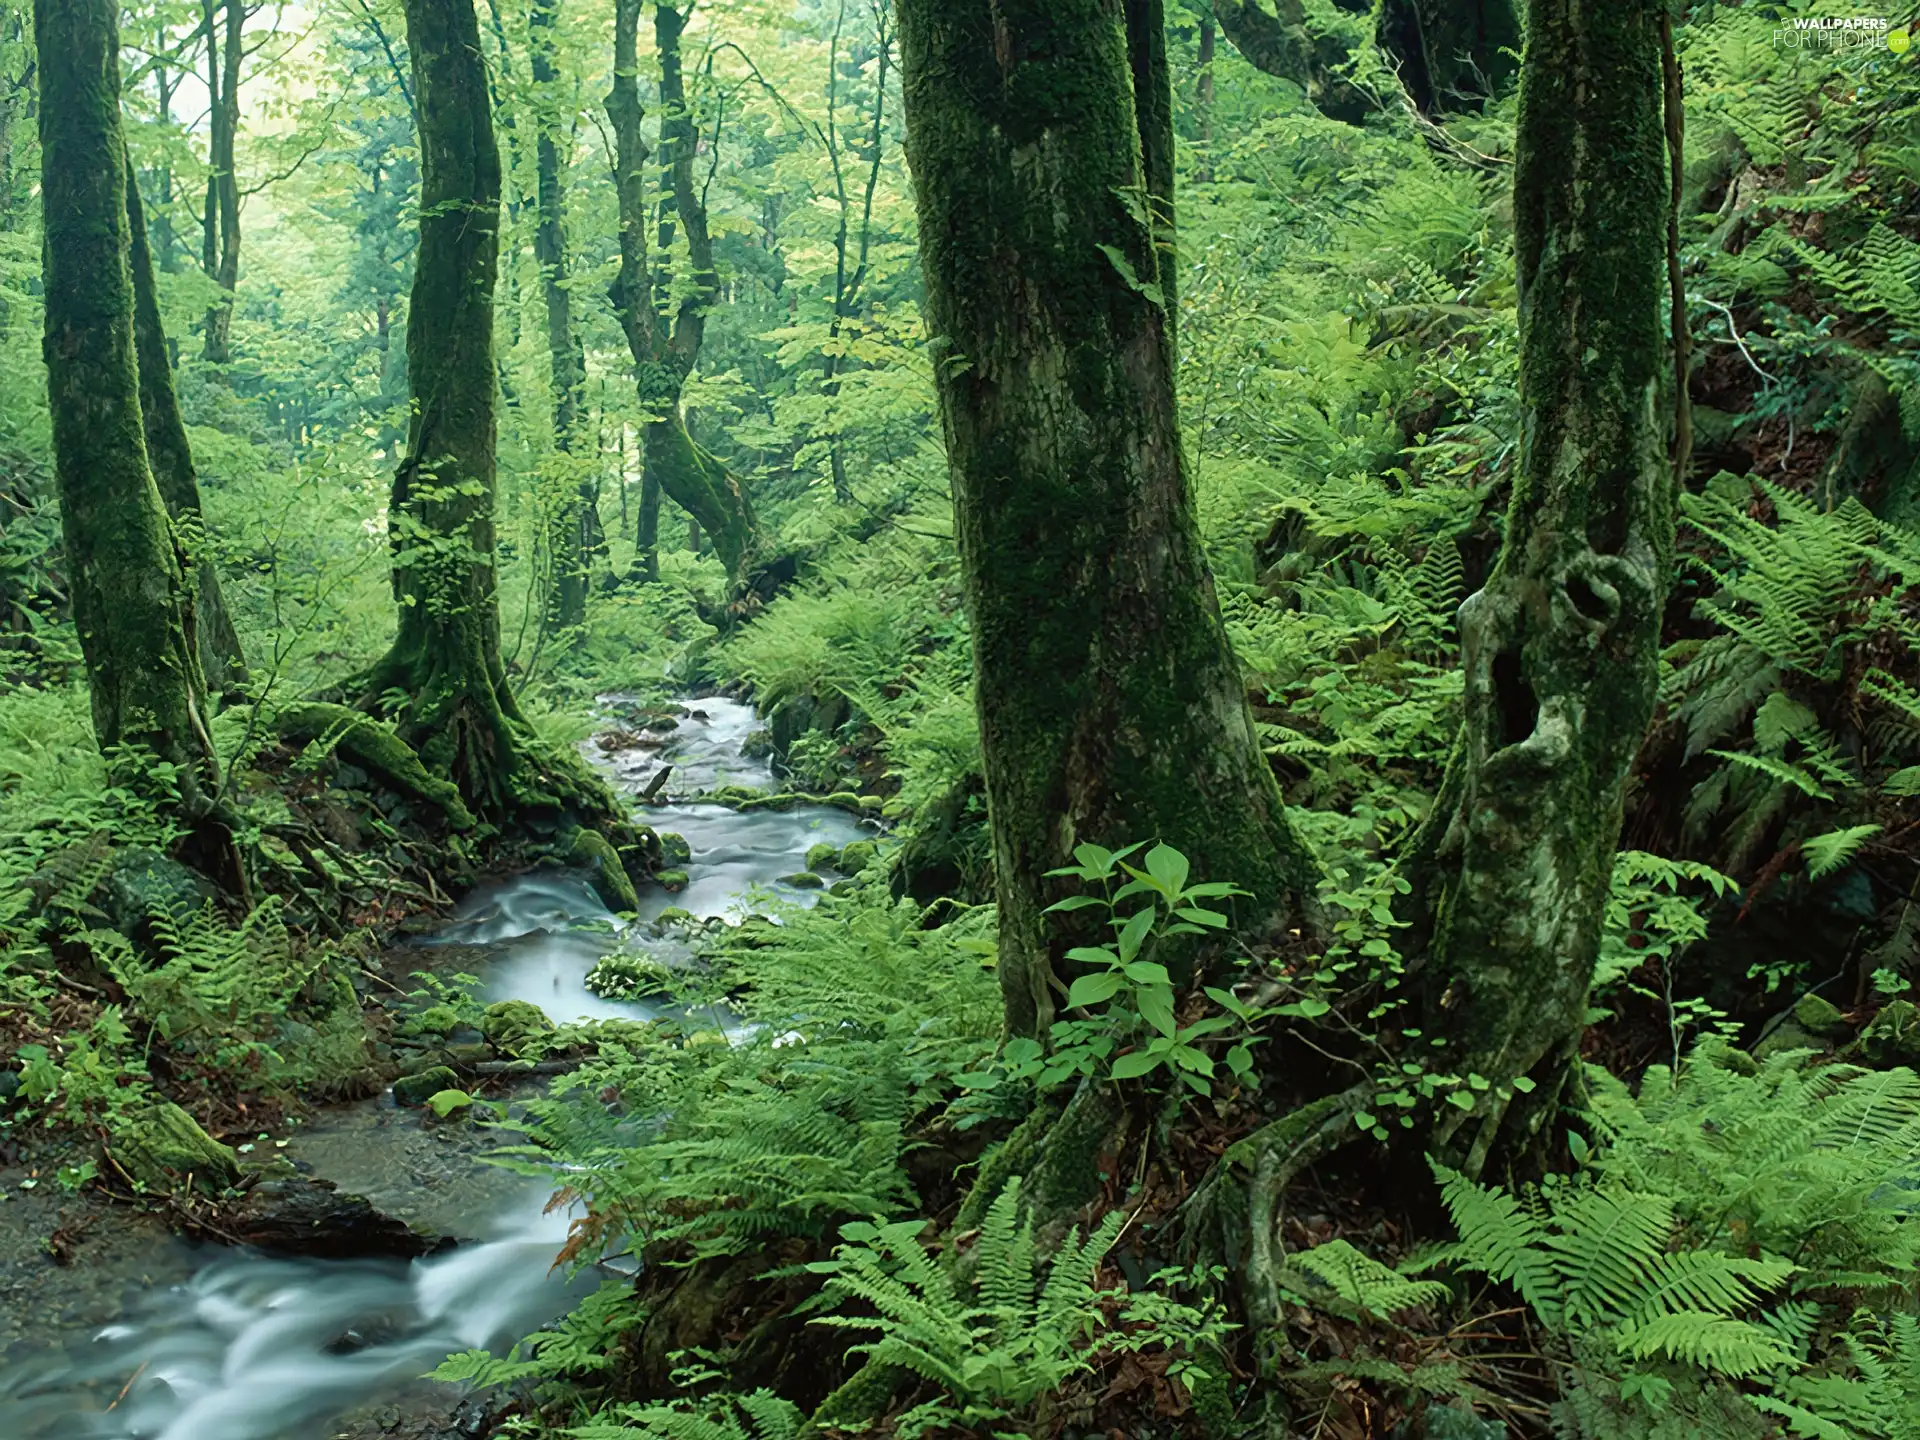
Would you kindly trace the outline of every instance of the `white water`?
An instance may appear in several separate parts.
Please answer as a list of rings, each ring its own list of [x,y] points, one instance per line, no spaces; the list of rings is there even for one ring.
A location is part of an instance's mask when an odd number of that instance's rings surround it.
[[[243,1251],[203,1250],[206,1262],[187,1283],[137,1297],[124,1319],[78,1342],[63,1363],[0,1368],[0,1440],[315,1440],[331,1415],[406,1388],[453,1351],[504,1347],[566,1308],[570,1289],[591,1288],[592,1276],[572,1282],[551,1270],[568,1228],[568,1213],[541,1214],[545,1187],[521,1191],[517,1207],[479,1218],[467,1230],[476,1242],[413,1263],[287,1259]],[[742,814],[674,798],[722,783],[769,786],[769,766],[740,756],[740,744],[756,723],[749,706],[706,699],[660,754],[621,753],[610,767],[621,789],[642,790],[661,762],[677,766],[661,803],[643,817],[658,829],[684,834],[693,850],[686,891],[646,894],[642,921],[672,903],[702,917],[739,918],[759,893],[810,904],[816,893],[776,885],[780,876],[801,871],[808,848],[823,841],[839,846],[870,832],[848,814],[816,808]],[[619,937],[613,918],[578,874],[546,870],[469,896],[441,939],[499,948],[484,977],[489,997],[531,999],[556,1019],[654,1014],[645,1005],[602,1000],[580,982]],[[684,946],[648,939],[668,960],[685,954]]]

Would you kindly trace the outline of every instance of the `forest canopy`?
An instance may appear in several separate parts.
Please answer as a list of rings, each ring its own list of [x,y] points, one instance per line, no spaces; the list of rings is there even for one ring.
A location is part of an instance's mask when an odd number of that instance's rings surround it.
[[[30,1437],[871,1437],[1899,1440],[1920,1410],[1920,522],[1920,83],[1907,9],[1806,0],[0,0],[0,1325],[0,1433]]]

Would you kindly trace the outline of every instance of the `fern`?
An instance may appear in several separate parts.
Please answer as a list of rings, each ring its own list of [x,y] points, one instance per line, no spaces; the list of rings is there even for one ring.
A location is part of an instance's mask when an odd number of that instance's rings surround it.
[[[747,1394],[728,1395],[705,1401],[685,1401],[675,1405],[622,1405],[593,1423],[559,1432],[577,1440],[702,1440],[799,1440],[806,1417],[797,1406],[764,1389]]]
[[[970,1282],[935,1262],[919,1242],[922,1221],[849,1225],[834,1258],[809,1267],[827,1278],[825,1296],[832,1303],[858,1302],[878,1315],[826,1315],[814,1323],[878,1333],[878,1338],[854,1347],[877,1363],[908,1370],[946,1391],[974,1418],[1005,1417],[1026,1407],[1092,1366],[1091,1338],[1104,1323],[1094,1274],[1125,1220],[1116,1211],[1085,1237],[1076,1230],[1043,1265],[1028,1222],[1018,1220],[1019,1186],[1011,1181],[988,1209],[976,1242]]]
[[[1438,1303],[1449,1295],[1448,1287],[1440,1282],[1414,1280],[1364,1254],[1345,1240],[1336,1240],[1289,1255],[1280,1282],[1307,1304],[1324,1304],[1328,1293],[1343,1306],[1383,1320],[1406,1310]]]
[[[1668,1253],[1676,1232],[1675,1209],[1666,1197],[1631,1192],[1616,1184],[1575,1181],[1541,1193],[1539,1216],[1505,1192],[1481,1186],[1436,1164],[1445,1204],[1461,1236],[1452,1263],[1510,1283],[1549,1327],[1562,1334],[1606,1333],[1621,1356],[1681,1361],[1718,1374],[1741,1377],[1789,1365],[1793,1358],[1769,1330],[1743,1317],[1792,1276],[1796,1267],[1785,1260],[1740,1258],[1698,1250]]]
[[[1878,824],[1863,824],[1811,837],[1802,843],[1807,859],[1809,876],[1817,880],[1845,866],[1867,840],[1885,828]]]

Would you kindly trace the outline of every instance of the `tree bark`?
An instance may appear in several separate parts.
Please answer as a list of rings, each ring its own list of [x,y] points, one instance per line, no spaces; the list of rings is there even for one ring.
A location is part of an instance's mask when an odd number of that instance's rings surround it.
[[[536,205],[535,258],[541,269],[551,370],[554,446],[563,456],[573,454],[584,400],[585,358],[572,318],[568,251],[565,227],[565,170],[560,147],[571,140],[559,114],[554,46],[555,0],[535,0],[530,14],[531,68],[536,108]],[[594,484],[570,471],[561,478],[558,495],[548,498],[548,543],[552,568],[547,613],[547,625],[556,630],[577,627],[585,622],[587,589],[597,537]]]
[[[144,751],[173,767],[180,798],[190,817],[211,814],[218,770],[206,728],[200,670],[184,613],[186,591],[165,508],[147,459],[134,339],[134,296],[130,273],[126,153],[121,129],[117,4],[112,0],[35,0],[35,32],[39,67],[45,286],[45,353],[58,489],[73,611],[86,664],[96,739],[111,757],[125,750]],[[147,777],[145,766],[130,771],[136,783]]]
[[[497,262],[501,175],[472,0],[406,0],[407,31],[421,155],[419,239],[406,338],[412,409],[406,457],[394,476],[389,515],[398,626],[394,645],[363,683],[375,708],[388,709],[397,691],[400,731],[432,769],[451,777],[474,812],[493,819],[512,813],[529,797],[525,772],[531,743],[501,664],[494,554],[496,431],[493,307]]]
[[[1410,99],[1422,114],[1433,115],[1478,109],[1512,74],[1515,64],[1508,53],[1520,45],[1520,29],[1513,0],[1385,0],[1379,9],[1374,37],[1392,59]],[[1212,13],[1220,30],[1248,62],[1264,72],[1300,84],[1311,102],[1328,117],[1357,125],[1379,109],[1379,99],[1354,85],[1339,72],[1352,56],[1340,38],[1313,30],[1303,0],[1213,0]],[[1335,0],[1340,9],[1364,15],[1371,6],[1351,0]]]
[[[173,383],[169,349],[159,309],[141,199],[135,172],[129,167],[125,182],[136,355],[144,437],[151,471],[173,523],[174,533],[193,592],[188,615],[207,693],[223,695],[245,685],[248,676],[241,645],[226,605],[205,527],[195,467]]]
[[[1200,878],[1235,881],[1253,893],[1240,918],[1253,929],[1286,909],[1308,885],[1308,864],[1260,748],[1201,550],[1175,407],[1170,275],[1148,211],[1170,207],[1162,158],[1171,153],[1160,1],[1072,0],[899,0],[901,63],[936,364],[972,631],[1001,923],[1000,965],[1009,1031],[1044,1035],[1056,1008],[1053,984],[1067,948],[1095,940],[1086,912],[1044,913],[1068,891],[1046,872],[1068,862],[1076,844],[1162,840],[1186,852]]]
[[[225,0],[224,51],[217,51],[214,39],[214,9],[211,0],[202,9],[207,33],[211,100],[209,116],[210,170],[204,237],[203,261],[206,272],[220,287],[223,295],[208,309],[205,319],[204,358],[211,363],[224,364],[231,362],[231,326],[240,254],[239,199],[235,161],[236,140],[240,117],[239,92],[246,12],[244,0]]]
[[[669,290],[665,244],[657,274],[647,258],[644,117],[637,81],[637,28],[644,0],[616,0],[614,77],[606,106],[615,135],[621,266],[609,292],[635,364],[638,395],[648,414],[644,432],[643,485],[648,477],[712,535],[716,551],[736,584],[745,578],[759,537],[752,509],[736,477],[691,438],[681,409],[684,384],[698,359],[707,312],[718,298],[718,285],[705,209],[693,179],[695,132],[686,100],[679,41],[686,15],[669,4],[655,6],[655,34],[662,70],[661,166],[667,211],[685,229],[692,284],[670,320],[663,306]],[[663,220],[662,229],[670,237],[672,220]]]
[[[1496,1142],[1518,1144],[1551,1113],[1581,1032],[1621,820],[1624,784],[1656,703],[1659,628],[1674,544],[1674,489],[1658,417],[1668,185],[1664,151],[1661,0],[1618,0],[1601,7],[1532,0],[1522,80],[1514,196],[1521,335],[1522,448],[1503,549],[1487,585],[1461,608],[1466,683],[1463,725],[1439,798],[1408,860],[1429,933],[1421,976],[1433,1031],[1451,1036],[1450,1064],[1496,1082],[1471,1114],[1445,1108],[1436,1140],[1472,1170],[1482,1167]],[[1502,1100],[1502,1088],[1521,1075],[1537,1082],[1528,1098]]]

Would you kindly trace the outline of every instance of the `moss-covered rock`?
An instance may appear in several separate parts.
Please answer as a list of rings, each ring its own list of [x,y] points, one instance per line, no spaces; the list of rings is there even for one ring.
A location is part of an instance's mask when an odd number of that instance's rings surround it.
[[[873,862],[877,854],[877,847],[873,841],[854,841],[841,848],[833,866],[846,876],[860,875]]]
[[[636,910],[639,903],[635,888],[616,849],[602,834],[590,828],[580,827],[574,831],[566,850],[567,863],[588,871],[597,894],[613,911],[624,912]]]
[[[1879,1064],[1920,1064],[1920,1010],[1911,1001],[1896,999],[1886,1004],[1861,1034],[1861,1045],[1868,1058]]]
[[[677,869],[667,869],[657,872],[654,878],[663,888],[670,892],[677,892],[686,888],[689,882],[689,877],[686,871]]]
[[[185,1110],[169,1102],[159,1102],[131,1115],[112,1137],[108,1147],[115,1162],[129,1177],[152,1191],[167,1192],[189,1182],[196,1188],[218,1192],[239,1179],[239,1169],[235,1152],[209,1135]]]
[[[821,876],[810,871],[804,871],[779,877],[779,883],[798,889],[824,889],[825,882]]]
[[[397,1105],[408,1108],[416,1108],[423,1105],[433,1095],[447,1089],[458,1089],[461,1083],[455,1072],[446,1066],[435,1066],[396,1080],[393,1085],[393,1093]]]
[[[482,1023],[482,1031],[488,1043],[501,1053],[518,1058],[555,1030],[554,1025],[539,1007],[523,1000],[506,1000],[487,1006]]]
[[[1825,1038],[1836,1038],[1847,1034],[1851,1029],[1843,1013],[1832,1003],[1816,993],[1808,993],[1797,1002],[1792,1012],[1794,1020],[1807,1032]]]
[[[103,886],[104,908],[114,928],[140,944],[146,940],[151,915],[157,911],[180,915],[196,912],[216,895],[214,886],[203,875],[149,847],[131,847],[115,852]]]
[[[671,832],[661,832],[658,836],[663,864],[678,867],[683,866],[691,860],[692,852],[690,844],[682,835]]]
[[[690,912],[680,907],[668,907],[656,917],[656,923],[663,927],[691,926],[697,922],[697,918]]]
[[[839,852],[833,845],[823,842],[810,847],[807,852],[805,863],[808,870],[815,871],[830,867],[837,868]]]
[[[774,748],[773,735],[769,729],[761,728],[750,733],[743,742],[741,749],[744,757],[754,759],[766,758],[772,755]]]

